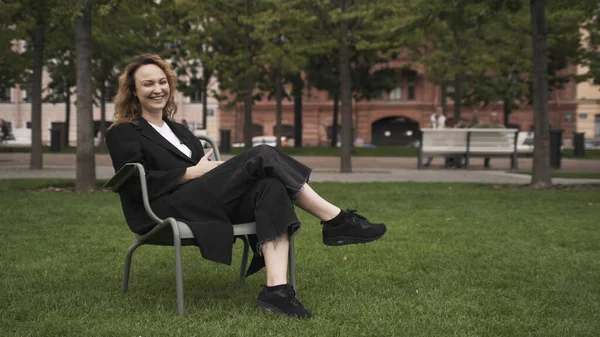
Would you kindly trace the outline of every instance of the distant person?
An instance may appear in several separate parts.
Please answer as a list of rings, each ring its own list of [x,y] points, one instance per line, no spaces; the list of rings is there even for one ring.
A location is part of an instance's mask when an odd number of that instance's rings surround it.
[[[0,142],[4,142],[8,140],[10,135],[10,129],[9,125],[4,119],[0,119]]]
[[[444,129],[446,124],[446,117],[443,115],[441,107],[436,107],[436,112],[431,115],[430,120],[430,128],[435,129]],[[428,156],[427,161],[424,165],[426,167],[430,166],[433,157],[429,157]]]

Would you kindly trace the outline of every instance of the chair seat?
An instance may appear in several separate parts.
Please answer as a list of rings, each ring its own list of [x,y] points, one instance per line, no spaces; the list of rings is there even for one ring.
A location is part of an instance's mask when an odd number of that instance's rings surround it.
[[[233,224],[234,236],[249,235],[256,233],[256,226],[255,222],[248,222],[250,223]],[[194,235],[189,227],[185,222],[177,221],[177,224],[179,228],[180,234],[180,239],[193,239]],[[140,239],[141,236],[136,234],[136,238]]]

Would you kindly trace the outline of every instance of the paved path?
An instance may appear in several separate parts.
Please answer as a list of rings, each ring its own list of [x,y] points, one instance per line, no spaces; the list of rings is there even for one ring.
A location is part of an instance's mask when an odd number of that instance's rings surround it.
[[[494,183],[501,184],[528,184],[531,176],[506,172],[509,168],[509,159],[497,158],[492,159],[492,169],[483,169],[482,164],[483,159],[479,158],[474,159],[472,167],[468,170],[460,169],[442,169],[443,158],[435,158],[432,167],[420,170],[416,170],[416,158],[382,157],[353,157],[353,173],[347,174],[339,173],[339,157],[330,157],[298,156],[298,160],[313,168],[312,181],[372,182],[377,181],[460,182]],[[0,179],[25,178],[75,178],[75,154],[44,154],[44,170],[29,170],[28,166],[29,160],[29,153],[0,153]],[[600,172],[600,160],[583,160],[563,159],[561,171],[570,172]],[[99,154],[96,158],[96,176],[100,179],[109,179],[114,173],[109,155]],[[563,184],[600,183],[600,179],[576,179],[554,178],[552,183]],[[519,164],[521,169],[531,170],[531,158],[521,158]]]

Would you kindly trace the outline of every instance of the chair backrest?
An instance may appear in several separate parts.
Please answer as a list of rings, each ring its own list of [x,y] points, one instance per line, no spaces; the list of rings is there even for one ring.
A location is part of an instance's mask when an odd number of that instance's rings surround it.
[[[196,135],[196,136],[199,140],[203,140],[210,144],[211,148],[214,150],[214,154],[213,155],[215,160],[220,161],[221,159],[220,152],[218,147],[213,139],[207,136],[199,134]]]

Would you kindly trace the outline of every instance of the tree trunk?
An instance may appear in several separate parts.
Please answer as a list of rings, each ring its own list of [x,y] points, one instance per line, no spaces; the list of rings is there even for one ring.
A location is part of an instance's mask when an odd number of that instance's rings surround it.
[[[447,116],[448,111],[446,110],[448,109],[447,104],[447,84],[445,83],[444,82],[441,86],[441,96],[440,103],[442,111],[443,116]]]
[[[534,127],[535,125],[534,138],[533,168],[531,184],[536,187],[540,187],[552,184],[550,163],[549,156],[549,133],[548,102],[547,97],[548,93],[547,72],[547,49],[546,42],[547,36],[545,18],[545,0],[530,0],[530,7],[531,21],[533,36],[533,69],[534,73],[533,86],[533,95]]]
[[[350,52],[348,44],[349,32],[349,25],[348,20],[341,20],[341,35],[339,55],[340,69],[341,106],[342,114],[342,126],[341,135],[342,139],[341,150],[341,173],[352,173],[351,155],[352,147],[352,100],[350,70]],[[348,0],[342,0],[341,9],[344,14],[348,12]]]
[[[282,75],[280,69],[276,69],[276,75],[275,73],[276,78],[275,82],[276,114],[276,123],[275,127],[276,147],[281,149],[281,139],[282,109],[282,101],[283,97],[282,86]]]
[[[455,124],[460,122],[461,120],[461,116],[462,94],[462,80],[460,76],[456,75],[455,77],[454,84],[454,102],[453,123]]]
[[[30,85],[31,104],[32,138],[32,145],[30,159],[30,169],[43,169],[43,152],[41,135],[42,133],[42,78],[44,51],[44,23],[38,21],[31,34],[33,50],[32,67],[32,73]]]
[[[509,123],[510,114],[512,113],[512,102],[505,100],[503,103],[503,109],[504,115],[503,119],[504,121],[503,123],[505,127],[507,127]]]
[[[255,84],[253,80],[250,77],[246,79],[246,93],[244,97],[244,148],[248,149],[252,147],[253,130],[252,117],[253,91]]]
[[[101,114],[100,123],[99,148],[103,149],[106,147],[105,145],[106,125],[105,127],[106,117],[106,82],[104,79],[101,84],[100,101],[100,110]]]
[[[212,70],[208,70],[203,66],[202,91],[202,128],[208,132],[207,121],[207,116],[208,110],[207,106],[208,94],[208,85],[213,74]]]
[[[338,134],[339,104],[339,95],[340,94],[336,93],[333,98],[333,118],[332,123],[331,140],[330,147],[334,147],[333,148],[337,147]]]
[[[76,51],[77,95],[77,139],[76,162],[76,179],[75,190],[81,192],[94,190],[95,186],[96,173],[95,168],[95,154],[93,128],[93,108],[92,85],[92,64],[91,60],[92,46],[91,36],[92,22],[92,8],[90,0],[79,0],[83,7],[82,13],[76,19],[75,25],[76,29],[75,38]]]
[[[293,77],[292,81],[293,85],[292,91],[294,98],[294,147],[298,148],[302,148],[302,136],[303,132],[302,121],[302,99],[303,81],[300,72]]]
[[[69,145],[69,139],[70,121],[71,109],[69,92],[65,92],[65,131],[64,136],[65,138],[63,146],[68,147]],[[66,89],[69,90],[69,88]]]

